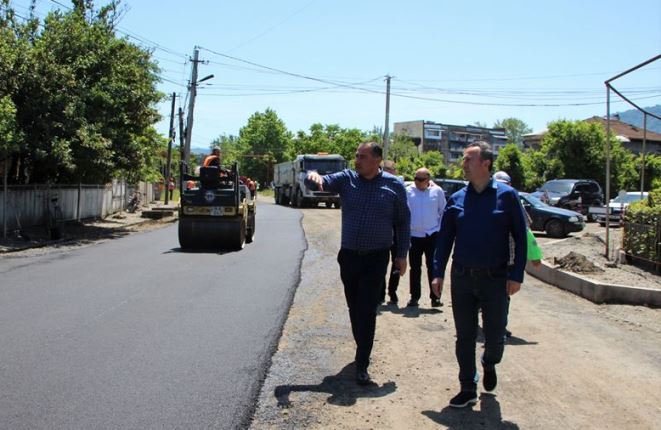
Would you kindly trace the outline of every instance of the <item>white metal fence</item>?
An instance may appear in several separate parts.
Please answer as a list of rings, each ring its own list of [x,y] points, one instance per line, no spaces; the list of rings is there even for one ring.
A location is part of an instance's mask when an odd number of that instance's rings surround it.
[[[133,190],[122,181],[115,181],[105,185],[56,185],[52,186],[40,185],[10,185],[8,189],[5,203],[4,191],[0,185],[0,229],[6,224],[8,230],[19,228],[19,224],[24,227],[40,225],[45,223],[48,204],[51,199],[56,197],[62,212],[64,220],[78,220],[92,218],[103,218],[113,213],[120,212],[125,208],[129,196]],[[138,186],[140,191],[143,195],[142,200],[143,204],[153,200],[154,191],[152,184],[141,182]]]

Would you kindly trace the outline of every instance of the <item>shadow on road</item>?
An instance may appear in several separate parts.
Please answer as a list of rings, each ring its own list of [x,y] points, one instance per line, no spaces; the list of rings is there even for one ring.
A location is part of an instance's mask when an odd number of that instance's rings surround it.
[[[327,398],[327,403],[339,406],[351,406],[355,404],[358,398],[376,398],[386,396],[395,392],[397,388],[396,383],[392,381],[387,382],[381,385],[375,383],[365,386],[360,386],[355,383],[355,364],[352,362],[344,367],[338,374],[324,377],[320,384],[312,385],[280,385],[275,388],[274,393],[279,407],[286,408],[291,406],[290,394],[293,392],[308,392],[327,393],[331,395]]]
[[[536,341],[529,341],[525,339],[513,335],[505,338],[505,345],[518,346],[532,345],[536,345],[539,343]],[[478,326],[478,331],[477,335],[476,342],[483,344],[485,341],[484,334],[481,326]]]
[[[480,395],[480,410],[477,411],[469,407],[460,409],[454,408],[447,406],[439,412],[435,411],[423,411],[422,414],[426,416],[434,422],[445,426],[449,429],[494,429],[511,430],[520,429],[517,424],[507,421],[503,421],[500,405],[495,396],[491,394],[484,393]]]
[[[536,341],[529,341],[519,337],[513,336],[507,338],[505,344],[506,342],[506,345],[518,346],[527,345],[536,345],[539,343]]]
[[[388,305],[381,305],[378,310],[380,312],[390,312],[394,314],[399,314],[406,318],[416,318],[423,314],[438,314],[443,313],[443,310],[436,308],[431,308],[411,307],[405,306],[400,308],[398,305],[386,304]]]
[[[191,254],[213,254],[222,255],[235,252],[240,252],[235,250],[229,250],[207,249],[185,249],[178,247],[162,252],[164,254],[178,253]]]

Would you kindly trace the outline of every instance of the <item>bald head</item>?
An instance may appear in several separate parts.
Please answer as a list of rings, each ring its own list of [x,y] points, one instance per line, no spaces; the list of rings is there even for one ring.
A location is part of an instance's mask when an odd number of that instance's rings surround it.
[[[428,188],[430,184],[431,175],[428,169],[423,167],[416,170],[414,178],[415,186],[420,190],[424,190]]]

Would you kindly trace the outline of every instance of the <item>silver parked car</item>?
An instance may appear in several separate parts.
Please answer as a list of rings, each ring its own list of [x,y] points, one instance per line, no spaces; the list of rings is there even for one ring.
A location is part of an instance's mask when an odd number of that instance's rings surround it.
[[[609,221],[619,224],[623,219],[625,210],[631,203],[645,199],[649,196],[647,192],[634,191],[636,192],[623,192],[615,198],[610,200],[608,206],[610,210]],[[601,225],[605,225],[606,217],[606,206],[602,206],[598,207],[590,207],[590,213]]]

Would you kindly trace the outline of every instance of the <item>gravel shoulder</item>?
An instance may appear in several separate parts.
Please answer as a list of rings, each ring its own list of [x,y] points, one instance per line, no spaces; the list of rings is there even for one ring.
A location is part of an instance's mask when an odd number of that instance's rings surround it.
[[[542,428],[654,429],[661,420],[661,406],[658,401],[658,388],[661,384],[661,310],[621,305],[597,305],[528,276],[520,293],[512,298],[509,329],[515,334],[508,342],[503,362],[499,367],[499,385],[494,395],[481,393],[479,402],[473,409],[455,410],[448,407],[448,401],[456,393],[458,369],[454,355],[454,330],[448,285],[443,294],[444,307],[439,311],[425,303],[417,310],[387,306],[380,307],[371,371],[375,386],[363,388],[354,384],[352,363],[354,350],[336,259],[340,238],[340,211],[320,209],[304,209],[303,225],[308,243],[302,266],[301,280],[268,375],[263,386],[251,429],[333,428],[337,429]],[[408,300],[408,277],[404,277],[399,288],[400,303]]]

